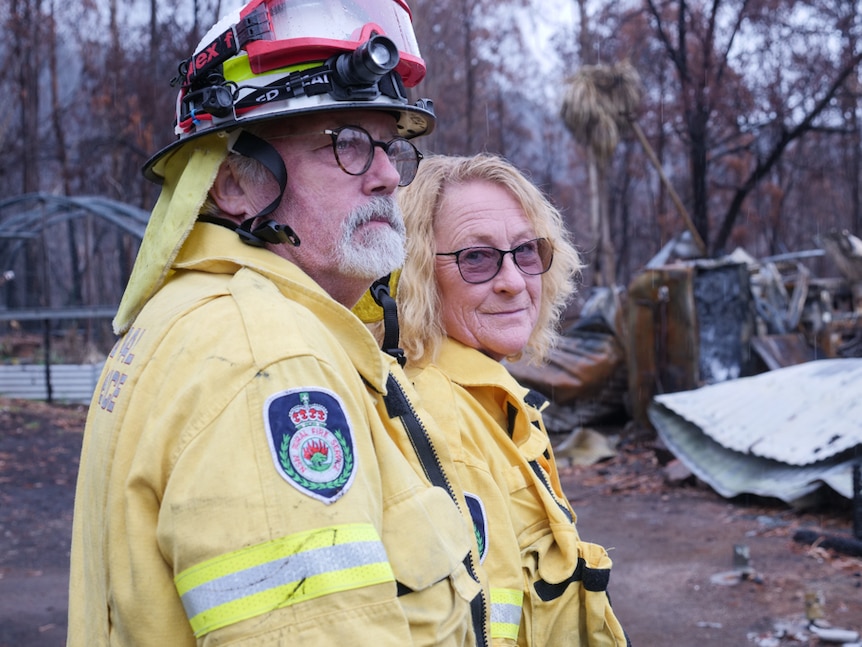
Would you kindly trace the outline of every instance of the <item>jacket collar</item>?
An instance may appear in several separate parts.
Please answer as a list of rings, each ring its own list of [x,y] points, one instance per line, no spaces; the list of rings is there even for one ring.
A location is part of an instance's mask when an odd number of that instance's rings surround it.
[[[523,399],[527,390],[516,381],[501,362],[495,360],[475,349],[469,347],[451,338],[445,338],[435,363],[455,382],[466,387],[492,386],[502,388],[517,399]]]
[[[390,361],[380,350],[374,338],[362,322],[349,310],[334,300],[310,277],[296,265],[266,249],[252,247],[241,242],[236,233],[215,224],[197,223],[173,263],[173,269],[191,269],[213,273],[234,274],[243,267],[254,270],[272,282],[285,297],[298,303],[312,311],[342,343],[343,348],[363,378],[377,391],[384,392]]]

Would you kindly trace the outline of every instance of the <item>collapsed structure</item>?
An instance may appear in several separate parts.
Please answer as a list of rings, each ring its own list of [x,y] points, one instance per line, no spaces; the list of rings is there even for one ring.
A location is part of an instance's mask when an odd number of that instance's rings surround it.
[[[862,457],[862,240],[846,231],[823,234],[818,249],[755,260],[741,248],[720,259],[706,260],[689,257],[685,234],[667,244],[625,290],[596,290],[547,366],[540,369],[516,362],[509,367],[517,379],[549,396],[554,403],[546,415],[550,431],[567,432],[612,419],[630,418],[639,427],[653,433],[697,476],[727,498],[744,493],[779,498],[793,505],[805,505],[824,484],[848,499],[853,496],[852,468]],[[806,263],[813,258],[837,269],[838,277],[815,277]]]

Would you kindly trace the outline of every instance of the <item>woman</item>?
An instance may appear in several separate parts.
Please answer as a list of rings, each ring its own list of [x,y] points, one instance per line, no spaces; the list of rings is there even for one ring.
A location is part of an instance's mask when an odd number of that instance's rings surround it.
[[[473,520],[481,558],[492,585],[492,636],[496,645],[626,645],[627,639],[611,609],[605,589],[611,563],[603,547],[579,541],[573,511],[562,490],[551,447],[540,412],[544,399],[517,384],[500,361],[523,357],[541,364],[556,341],[559,315],[574,292],[576,278],[581,267],[579,256],[568,240],[561,215],[519,171],[501,158],[485,154],[472,157],[433,156],[424,160],[413,183],[398,195],[408,228],[407,260],[400,277],[397,293],[402,345],[407,359],[407,369],[425,405],[447,433]]]

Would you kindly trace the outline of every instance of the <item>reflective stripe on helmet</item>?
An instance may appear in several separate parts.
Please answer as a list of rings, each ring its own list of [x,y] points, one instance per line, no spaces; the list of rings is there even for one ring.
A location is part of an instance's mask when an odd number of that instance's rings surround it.
[[[187,569],[176,576],[175,583],[194,634],[199,637],[212,631],[273,610],[334,593],[394,581],[394,576],[378,534],[371,524],[347,524],[312,530],[253,546],[217,557]]]
[[[504,639],[517,640],[522,612],[523,592],[518,590],[496,588],[492,588],[490,592],[491,602],[491,637],[497,639]]]

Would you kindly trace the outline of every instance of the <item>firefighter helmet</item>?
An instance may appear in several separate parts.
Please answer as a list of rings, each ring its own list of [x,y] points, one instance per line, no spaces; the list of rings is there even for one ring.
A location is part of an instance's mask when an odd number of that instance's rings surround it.
[[[179,87],[176,105],[175,133],[178,139],[152,157],[144,166],[145,177],[158,182],[163,175],[163,163],[169,154],[189,140],[210,133],[230,131],[246,124],[289,116],[329,110],[359,109],[386,110],[397,117],[399,134],[407,139],[431,132],[435,123],[432,103],[424,98],[412,104],[406,96],[406,88],[415,86],[426,74],[412,27],[412,16],[405,0],[252,0],[217,23],[203,38],[192,56],[180,64],[178,76],[171,82]]]

